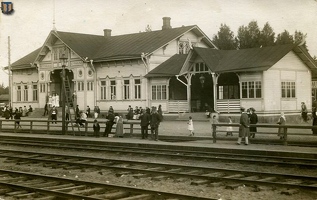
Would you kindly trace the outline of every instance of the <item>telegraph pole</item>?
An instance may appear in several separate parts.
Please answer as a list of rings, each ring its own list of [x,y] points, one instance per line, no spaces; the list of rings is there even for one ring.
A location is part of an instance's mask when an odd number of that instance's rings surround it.
[[[10,36],[8,36],[8,67],[9,83],[9,104],[11,108],[12,106],[12,90],[11,92],[12,88],[12,79],[11,64],[11,56],[10,49],[11,51],[10,46]]]

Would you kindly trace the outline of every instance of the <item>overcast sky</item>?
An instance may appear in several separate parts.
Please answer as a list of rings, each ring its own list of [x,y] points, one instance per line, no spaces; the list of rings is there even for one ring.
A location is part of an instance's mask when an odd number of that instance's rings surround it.
[[[160,30],[162,26],[162,17],[171,17],[171,26],[176,27],[192,25],[198,25],[206,35],[211,39],[218,31],[221,23],[227,24],[236,35],[239,26],[248,24],[251,20],[257,20],[260,30],[267,21],[272,27],[276,35],[286,29],[292,34],[297,30],[307,33],[307,43],[309,51],[312,56],[317,55],[317,0],[194,0],[99,0],[55,0],[55,17],[56,27],[58,31],[74,32],[103,35],[103,28],[112,29],[112,35],[118,35],[137,32],[144,31],[147,25],[151,26],[152,30]],[[8,35],[11,39],[11,63],[42,46],[53,26],[54,0],[12,0],[13,6],[15,11],[13,15],[5,15],[0,12],[0,67],[8,66]],[[0,68],[0,83],[8,84],[8,75]]]

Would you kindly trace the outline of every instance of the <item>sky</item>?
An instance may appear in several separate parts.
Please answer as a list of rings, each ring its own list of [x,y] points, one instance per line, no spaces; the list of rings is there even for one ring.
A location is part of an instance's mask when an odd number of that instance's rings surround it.
[[[152,30],[161,30],[163,22],[162,17],[171,17],[171,26],[174,28],[183,26],[196,25],[211,39],[219,30],[221,24],[227,24],[236,36],[239,26],[246,25],[253,20],[257,21],[260,29],[262,29],[265,23],[269,22],[276,35],[286,30],[293,34],[297,30],[307,34],[306,42],[308,47],[309,53],[313,56],[317,56],[317,0],[204,0],[103,0],[5,0],[13,3],[14,12],[11,16],[0,13],[0,84],[8,85],[8,73],[2,69],[9,64],[8,53],[8,36],[10,36],[10,62],[12,63],[43,45],[50,32],[53,28],[53,20],[55,17],[55,26],[58,31],[103,35],[103,29],[112,29],[112,35],[119,35],[139,32],[144,31],[149,24]]]

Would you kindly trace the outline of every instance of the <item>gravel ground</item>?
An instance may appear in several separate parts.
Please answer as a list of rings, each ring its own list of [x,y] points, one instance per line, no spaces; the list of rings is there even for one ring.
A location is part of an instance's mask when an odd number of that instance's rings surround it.
[[[51,175],[73,179],[91,181],[135,187],[173,192],[184,194],[228,200],[256,200],[260,199],[267,200],[275,199],[282,200],[317,200],[317,193],[312,191],[298,190],[289,190],[286,188],[275,188],[262,186],[242,185],[231,187],[227,187],[233,183],[218,183],[203,185],[196,185],[195,180],[191,180],[187,178],[173,179],[174,178],[159,179],[147,177],[148,178],[136,178],[127,174],[119,174],[115,171],[109,170],[96,171],[87,169],[77,170],[73,170],[45,168],[39,165],[18,165],[14,163],[6,163],[4,158],[0,158],[1,169],[6,169],[29,172],[34,172],[42,174]],[[1,148],[39,152],[48,153],[74,155],[86,156],[103,158],[129,160],[135,160],[151,162],[180,164],[183,165],[195,165],[209,167],[236,169],[241,169],[253,171],[269,172],[295,174],[316,176],[316,171],[307,169],[289,168],[273,166],[260,166],[248,164],[243,164],[220,162],[188,161],[173,160],[165,158],[127,155],[108,153],[94,153],[86,151],[60,150],[56,149],[7,146],[0,146]]]

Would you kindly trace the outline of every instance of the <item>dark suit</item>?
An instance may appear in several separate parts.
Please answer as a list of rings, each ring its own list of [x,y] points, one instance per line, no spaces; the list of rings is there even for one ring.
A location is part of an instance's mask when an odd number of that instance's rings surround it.
[[[141,122],[140,125],[141,125],[141,129],[142,139],[144,139],[148,138],[148,126],[150,123],[150,116],[149,114],[145,112],[146,113],[141,114],[140,118]]]
[[[153,139],[158,140],[158,130],[160,122],[160,117],[158,113],[156,112],[155,112],[151,114],[150,119],[151,133],[152,139],[153,137],[154,132],[155,134],[155,138]]]
[[[104,134],[104,136],[108,137],[108,136],[111,132],[114,122],[114,118],[115,118],[114,114],[111,112],[109,112],[108,116],[105,118],[109,120],[106,122],[106,126]]]

